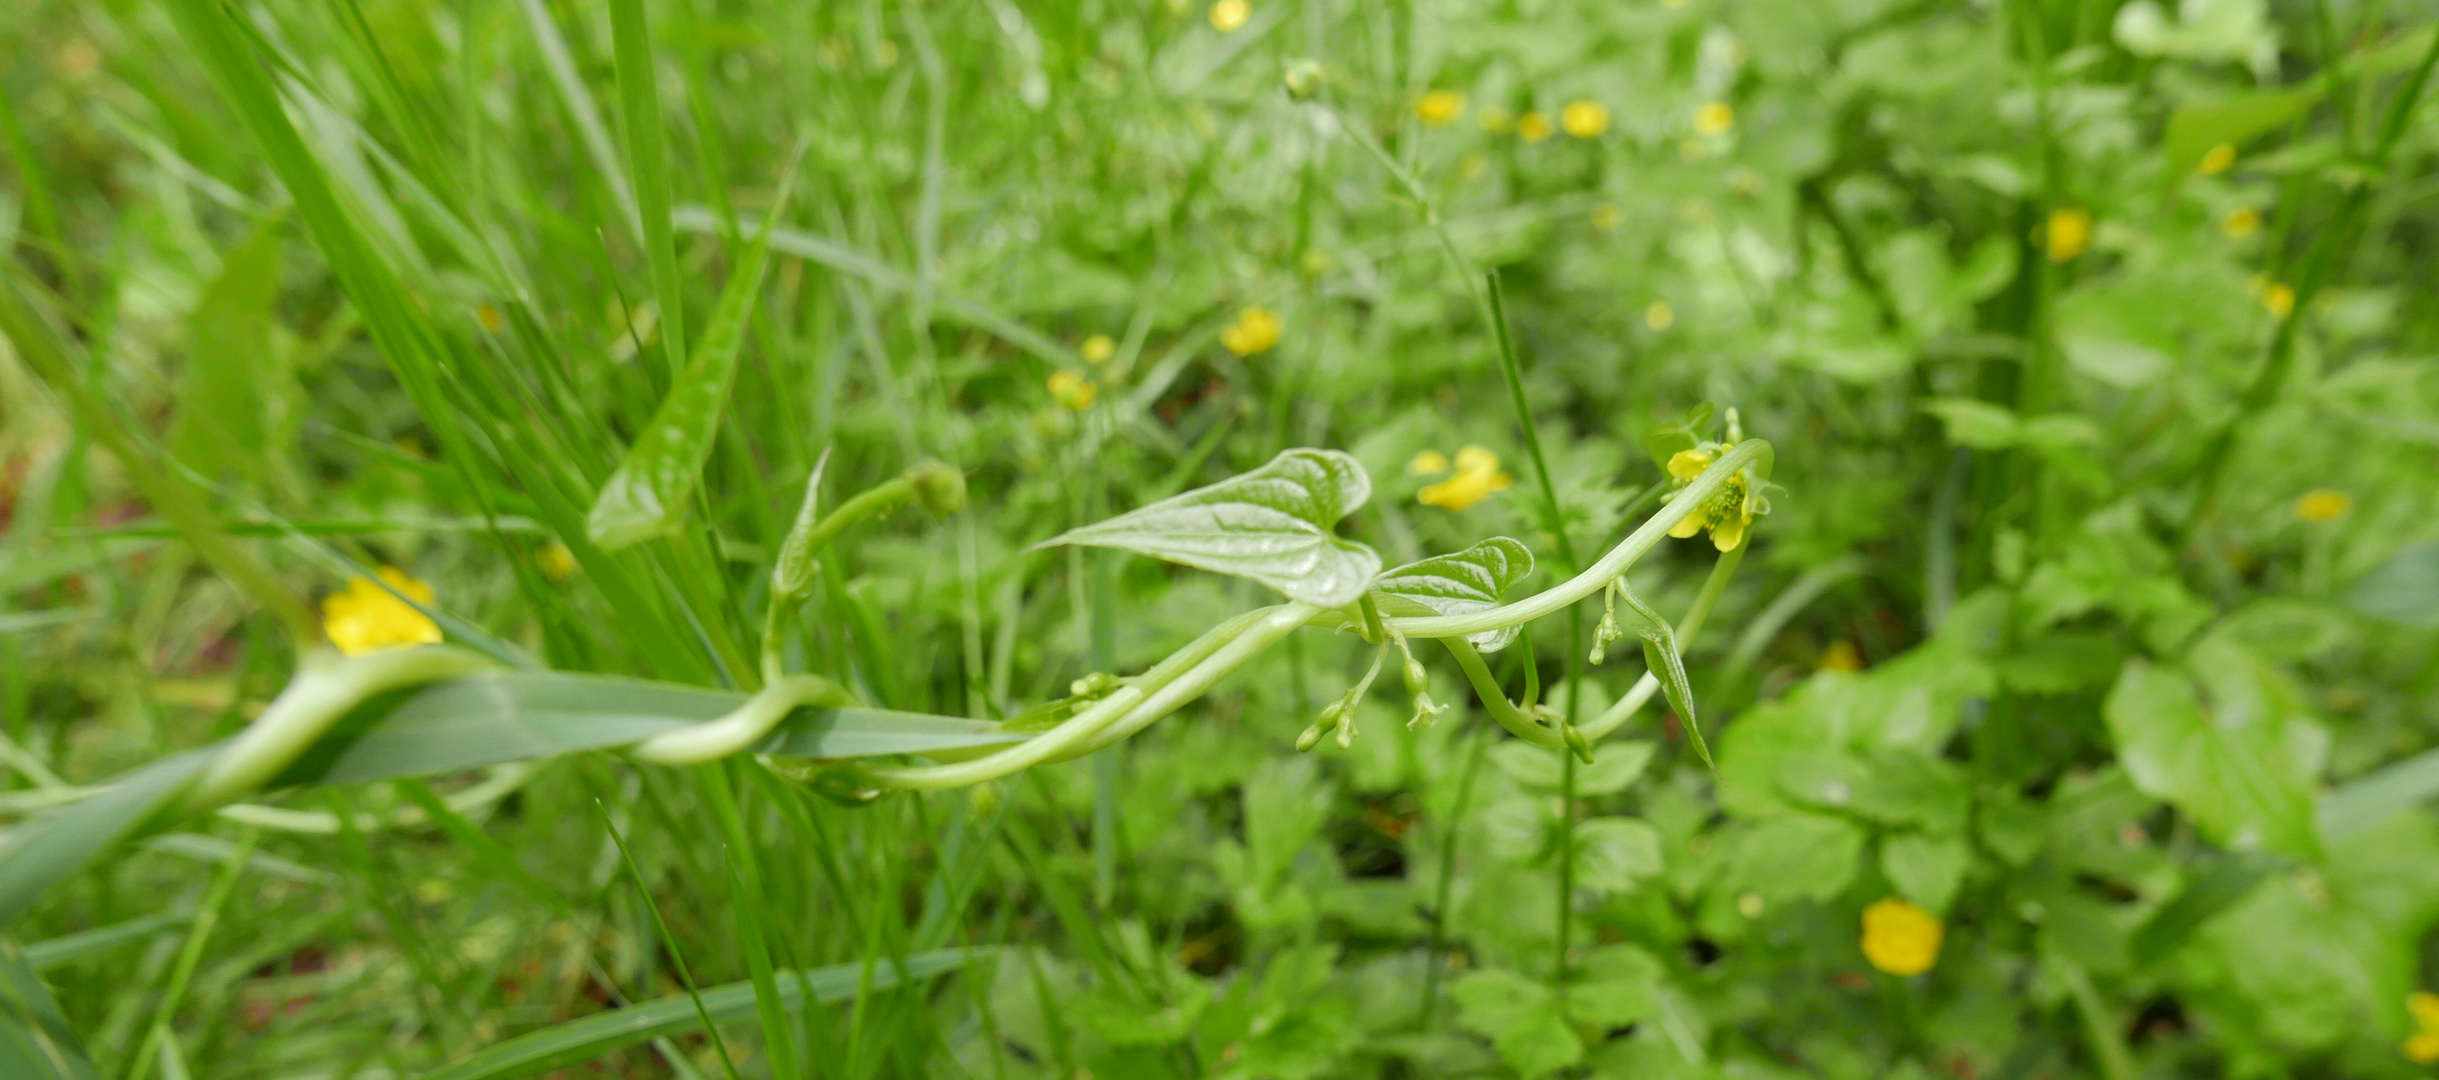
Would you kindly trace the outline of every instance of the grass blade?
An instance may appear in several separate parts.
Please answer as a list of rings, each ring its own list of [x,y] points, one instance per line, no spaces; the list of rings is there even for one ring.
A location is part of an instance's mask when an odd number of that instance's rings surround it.
[[[683,308],[683,282],[679,277],[671,225],[672,185],[656,70],[641,0],[612,0],[610,7],[618,87],[628,163],[652,280],[660,301],[659,319],[665,352],[673,369],[688,357]]]
[[[35,966],[6,939],[0,937],[0,1076],[30,1080],[94,1080],[98,1076],[86,1053],[35,972]]]

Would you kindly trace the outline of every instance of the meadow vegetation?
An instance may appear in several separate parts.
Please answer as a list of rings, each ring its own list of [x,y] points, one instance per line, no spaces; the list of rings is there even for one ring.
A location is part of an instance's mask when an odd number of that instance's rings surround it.
[[[2431,0],[311,0],[15,0],[0,17],[0,1076],[10,1080],[1041,1077],[2240,1078],[2427,1076],[2439,1050],[2439,129]]]

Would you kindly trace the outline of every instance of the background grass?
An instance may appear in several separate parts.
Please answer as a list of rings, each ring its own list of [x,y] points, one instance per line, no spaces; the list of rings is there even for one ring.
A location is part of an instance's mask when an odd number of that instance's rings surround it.
[[[1187,712],[1099,755],[975,789],[839,806],[744,760],[673,771],[590,753],[547,762],[506,800],[446,811],[476,776],[306,791],[281,801],[352,823],[324,836],[202,819],[122,849],[7,928],[105,1077],[422,1076],[527,1032],[570,1040],[565,1076],[2410,1076],[2408,992],[2439,984],[2439,820],[2433,817],[2439,504],[2430,5],[2115,0],[1252,3],[1243,24],[1175,3],[367,0],[226,6],[203,0],[33,0],[0,15],[0,235],[29,308],[69,336],[74,379],[111,415],[74,419],[15,328],[0,379],[0,819],[13,825],[114,775],[241,728],[296,667],[279,622],[176,539],[131,484],[128,460],[166,453],[288,586],[318,596],[383,563],[433,582],[454,639],[552,669],[751,688],[769,567],[819,455],[834,502],[935,458],[969,473],[966,510],[862,524],[826,556],[788,660],[884,708],[1001,719],[1095,671],[1133,671],[1268,595],[1248,584],[1037,540],[1309,445],[1355,453],[1376,495],[1340,528],[1398,563],[1507,533],[1539,556],[1538,590],[1615,541],[1659,478],[1638,440],[1708,399],[1778,447],[1771,515],[1689,660],[1721,772],[1694,761],[1673,718],[1636,721],[1581,768],[1501,735],[1439,666],[1440,723],[1410,734],[1376,695],[1351,751],[1291,745],[1370,657],[1340,636],[1296,636]],[[614,552],[587,539],[586,513],[684,364],[801,147],[722,418],[678,532]],[[1583,710],[1623,694],[1638,666],[1582,664],[1588,609],[1494,658],[1512,695],[1532,679]],[[1941,965],[1911,980],[1875,972],[1857,950],[1858,911],[1896,893],[1945,918]],[[1421,503],[1409,460],[1478,443],[1500,453],[1516,485],[1460,512]],[[1639,567],[1642,595],[1682,612],[1710,570],[1708,544],[1679,540]],[[663,997],[651,1041],[596,1045],[580,1017]],[[1220,340],[1257,306],[1282,324],[1277,346],[1240,357]],[[1498,269],[1517,365],[1503,370],[1479,275]],[[441,809],[419,828],[357,830],[354,813]],[[499,1048],[447,1076],[518,1075]],[[1463,96],[1445,123],[1417,109],[1431,90]]]

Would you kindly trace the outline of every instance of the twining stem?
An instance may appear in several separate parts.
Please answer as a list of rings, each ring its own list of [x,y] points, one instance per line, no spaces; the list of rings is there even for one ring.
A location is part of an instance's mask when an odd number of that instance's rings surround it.
[[[712,721],[689,725],[650,737],[631,749],[634,758],[653,764],[680,765],[711,762],[745,750],[765,735],[798,706],[843,707],[854,703],[851,697],[829,679],[801,674],[774,679],[735,710]]]
[[[1196,644],[1225,640],[1192,668],[1176,672],[1177,662],[1195,647],[1176,654],[1132,685],[1126,686],[1050,731],[1004,751],[969,761],[931,766],[868,770],[864,777],[878,786],[908,789],[938,789],[968,786],[1003,776],[1069,754],[1090,752],[1092,738],[1110,729],[1101,746],[1129,735],[1200,695],[1213,684],[1310,619],[1318,609],[1300,602],[1261,610],[1222,626],[1237,632],[1224,638],[1215,630]]]
[[[413,687],[498,666],[487,657],[453,646],[431,645],[345,657],[320,649],[306,654],[295,677],[252,723],[215,756],[184,802],[185,813],[197,813],[223,806],[273,779],[327,732],[335,722],[365,700],[388,691]]]
[[[1394,618],[1386,619],[1387,629],[1410,637],[1451,638],[1497,630],[1550,615],[1596,593],[1631,566],[1742,469],[1768,464],[1773,452],[1767,440],[1747,439],[1732,447],[1653,516],[1592,565],[1564,583],[1518,602],[1464,615]]]
[[[1674,628],[1680,654],[1688,649],[1740,564],[1750,545],[1749,535],[1747,540],[1720,557],[1687,614]],[[1587,741],[1597,741],[1618,728],[1659,691],[1658,677],[1648,669],[1618,702],[1600,716],[1578,728]]]
[[[1564,751],[1567,747],[1562,733],[1526,715],[1508,699],[1476,649],[1464,638],[1450,637],[1440,639],[1462,669],[1485,708],[1497,722],[1519,738],[1537,745]]]

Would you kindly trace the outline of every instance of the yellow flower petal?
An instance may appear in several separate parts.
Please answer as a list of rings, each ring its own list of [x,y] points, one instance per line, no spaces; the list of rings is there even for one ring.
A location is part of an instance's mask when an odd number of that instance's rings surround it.
[[[324,632],[342,653],[352,655],[442,641],[441,628],[430,618],[366,578],[352,578],[347,588],[324,599]],[[382,567],[378,576],[398,593],[421,603],[430,604],[435,596],[431,587],[394,567]]]
[[[1733,550],[1742,542],[1749,520],[1740,514],[1727,517],[1715,524],[1712,529],[1712,538],[1717,551],[1725,553]]]
[[[1486,473],[1497,470],[1501,463],[1498,455],[1493,451],[1481,445],[1469,444],[1458,451],[1454,459],[1456,468],[1464,472],[1477,472]]]
[[[1563,129],[1571,136],[1582,139],[1595,138],[1606,131],[1610,123],[1610,114],[1606,107],[1597,102],[1589,100],[1579,100],[1569,103],[1562,111],[1560,123]]]
[[[1447,90],[1436,90],[1425,94],[1416,105],[1417,116],[1424,123],[1435,126],[1448,124],[1463,114],[1466,102],[1463,94]]]
[[[2409,1013],[2418,1028],[2439,1033],[2439,994],[2426,991],[2416,991],[2408,995],[2407,1004]]]
[[[2258,231],[2262,224],[2262,216],[2258,210],[2249,207],[2239,209],[2230,213],[2222,220],[2221,227],[2223,234],[2230,238],[2240,239],[2251,235]]]
[[[1708,136],[1723,134],[1731,129],[1735,122],[1735,112],[1732,106],[1724,102],[1713,101],[1702,105],[1696,109],[1693,119],[1693,128],[1697,134]]]
[[[570,549],[563,543],[554,543],[534,553],[534,562],[547,579],[553,582],[564,582],[576,572],[578,565]]]
[[[2232,144],[2222,143],[2210,148],[2199,162],[2199,171],[2208,175],[2215,175],[2226,172],[2235,162],[2237,155],[2236,149]]]
[[[1552,133],[1552,126],[1548,117],[1537,111],[1526,113],[1517,120],[1516,127],[1518,136],[1527,143],[1536,143],[1548,139]]]
[[[1047,380],[1047,388],[1054,401],[1070,410],[1079,411],[1089,408],[1097,397],[1098,385],[1078,372],[1062,370],[1051,374]]]
[[[1424,449],[1416,453],[1406,466],[1407,474],[1417,476],[1438,475],[1448,471],[1451,463],[1447,456],[1434,449]]]
[[[2439,1031],[2426,1031],[2415,1033],[2402,1043],[2401,1051],[2408,1059],[2418,1064],[2439,1064]]]
[[[2296,304],[2296,293],[2292,286],[2282,282],[2269,282],[2261,289],[2260,298],[2263,306],[2277,318],[2283,320],[2291,316]]]
[[[1697,448],[1680,451],[1673,455],[1668,462],[1667,470],[1674,479],[1690,482],[1695,479],[1716,460],[1715,451]]]
[[[1096,365],[1107,362],[1116,352],[1116,342],[1107,334],[1094,334],[1087,338],[1079,347],[1079,353],[1088,362]]]
[[[1697,509],[1671,527],[1669,533],[1671,537],[1680,539],[1693,537],[1701,531],[1705,523],[1703,514]]]
[[[1881,971],[1900,976],[1910,976],[1925,972],[1935,965],[1942,942],[1943,927],[1938,917],[1909,902],[1894,896],[1875,902],[1863,911],[1861,948],[1869,962]]]
[[[1208,9],[1208,19],[1213,27],[1223,33],[1232,32],[1242,27],[1250,18],[1250,5],[1248,0],[1217,0]]]

